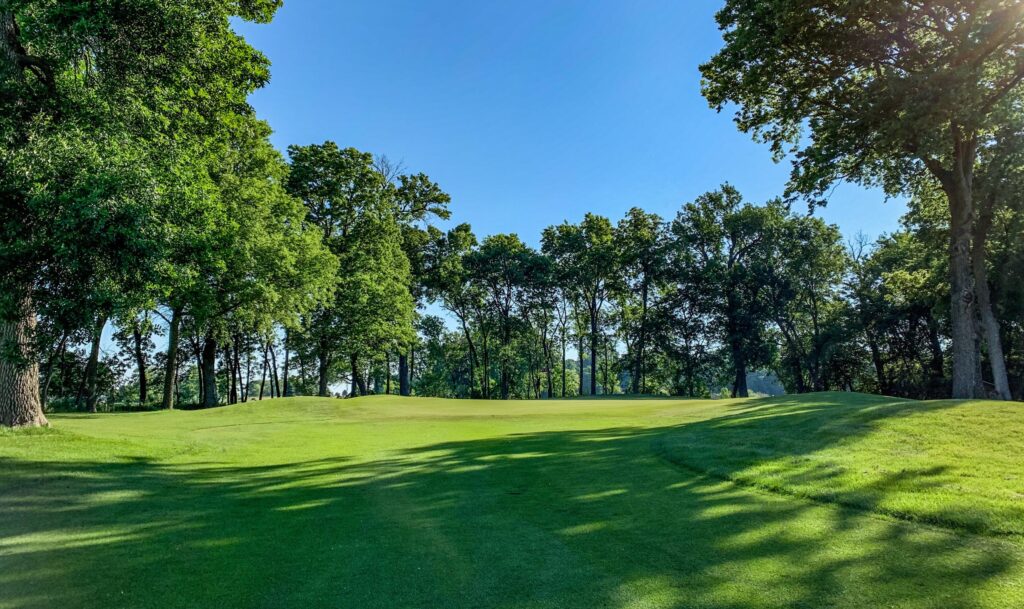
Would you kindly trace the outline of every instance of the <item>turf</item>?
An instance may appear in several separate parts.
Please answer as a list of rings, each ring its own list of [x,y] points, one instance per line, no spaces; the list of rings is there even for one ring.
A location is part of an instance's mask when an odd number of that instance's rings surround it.
[[[734,401],[615,400],[500,403],[383,397],[346,400],[295,398],[191,412],[53,416],[51,430],[0,433],[0,607],[73,609],[78,607],[207,608],[263,607],[644,608],[894,607],[958,609],[1023,607],[1024,598],[1024,405],[988,402],[914,402],[847,394]]]

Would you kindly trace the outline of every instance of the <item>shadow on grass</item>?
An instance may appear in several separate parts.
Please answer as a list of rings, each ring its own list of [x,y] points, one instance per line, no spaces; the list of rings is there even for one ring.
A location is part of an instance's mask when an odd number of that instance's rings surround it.
[[[366,462],[335,458],[247,467],[211,462],[177,465],[128,456],[113,462],[51,463],[6,459],[0,467],[0,607],[125,607],[615,607],[742,609],[757,607],[931,607],[949,609],[1008,606],[998,589],[1019,590],[1020,550],[1013,544],[874,517],[858,511],[754,492],[665,462],[657,455],[668,441],[705,423],[651,429],[623,428],[521,434],[420,446]],[[819,410],[795,402],[787,415],[827,429],[828,419]],[[805,454],[833,441],[827,432],[788,446],[791,455]],[[721,425],[752,425],[763,415],[754,408]],[[877,416],[910,414],[880,409]],[[915,472],[924,485],[931,474]]]

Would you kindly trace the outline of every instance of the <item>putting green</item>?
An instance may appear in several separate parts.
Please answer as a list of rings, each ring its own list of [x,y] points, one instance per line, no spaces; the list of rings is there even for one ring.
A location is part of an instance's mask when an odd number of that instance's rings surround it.
[[[588,400],[508,402],[458,401],[380,396],[350,400],[291,398],[191,412],[51,416],[50,430],[0,432],[0,608],[199,608],[304,607],[725,609],[787,607],[1024,608],[1024,405],[992,402],[912,402],[852,394],[816,394],[761,400]]]

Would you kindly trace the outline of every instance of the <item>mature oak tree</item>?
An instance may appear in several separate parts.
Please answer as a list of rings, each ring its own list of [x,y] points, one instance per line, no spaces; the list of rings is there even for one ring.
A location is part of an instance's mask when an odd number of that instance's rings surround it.
[[[777,159],[794,152],[791,192],[820,197],[839,179],[882,185],[891,193],[901,192],[923,171],[940,183],[948,202],[954,398],[976,397],[982,393],[976,331],[978,301],[971,259],[977,207],[975,197],[979,151],[991,144],[992,130],[999,125],[999,105],[1020,88],[1024,73],[1024,4],[1016,0],[864,0],[729,0],[717,16],[726,46],[702,68],[705,96],[718,110],[737,103],[736,123],[743,130],[770,144]],[[990,360],[1002,356],[990,348]]]

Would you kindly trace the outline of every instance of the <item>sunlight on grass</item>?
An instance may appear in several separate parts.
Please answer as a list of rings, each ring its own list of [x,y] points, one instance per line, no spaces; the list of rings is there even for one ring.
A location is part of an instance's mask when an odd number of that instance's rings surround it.
[[[296,398],[203,411],[106,416],[54,416],[54,430],[0,435],[0,608],[336,606],[383,607],[687,608],[882,607],[957,609],[1024,607],[1024,542],[1021,538],[1024,417],[1020,405],[947,402],[917,403],[843,393],[744,401],[600,400],[502,403],[378,397],[347,400]]]

